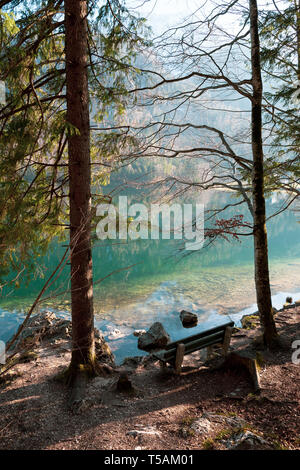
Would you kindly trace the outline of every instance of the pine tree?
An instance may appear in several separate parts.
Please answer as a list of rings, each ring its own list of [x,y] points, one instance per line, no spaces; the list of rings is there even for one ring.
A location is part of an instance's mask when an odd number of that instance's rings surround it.
[[[300,157],[299,153],[300,139],[300,126],[299,122],[300,104],[300,5],[299,0],[289,0],[283,4],[274,0],[272,9],[267,10],[260,15],[259,31],[262,45],[261,52],[262,66],[266,85],[265,98],[269,104],[265,108],[265,126],[272,129],[273,158],[270,162],[271,172],[275,175],[274,182],[277,188],[282,187],[299,197],[298,185],[300,174]]]

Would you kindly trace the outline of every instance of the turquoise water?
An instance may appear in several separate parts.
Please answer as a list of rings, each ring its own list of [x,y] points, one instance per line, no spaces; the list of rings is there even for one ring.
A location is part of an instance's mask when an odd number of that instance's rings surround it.
[[[206,326],[226,321],[230,318],[238,322],[242,313],[256,311],[253,275],[253,254],[252,237],[241,237],[241,241],[220,241],[211,246],[185,256],[179,255],[178,249],[180,241],[172,240],[142,240],[123,242],[117,240],[106,242],[96,241],[93,250],[94,278],[94,301],[97,326],[102,330],[118,360],[133,354],[142,354],[136,349],[137,340],[132,334],[135,329],[147,328],[155,321],[161,321],[173,339],[177,339],[181,336],[191,334],[191,330],[182,329],[178,313],[183,309],[197,313],[199,318],[198,326],[193,331],[201,330]],[[297,213],[289,210],[270,220],[268,225],[271,285],[274,307],[281,307],[289,293],[296,301],[300,296],[300,226],[297,219]],[[20,288],[11,292],[7,291],[2,293],[0,308],[0,339],[5,340],[14,332],[23,315],[40,290],[46,279],[57,265],[64,250],[62,246],[54,243],[52,248],[44,259],[39,262],[39,267],[45,279],[38,278],[32,279],[29,285],[21,284]],[[49,309],[69,316],[69,292],[58,295],[68,289],[69,266],[66,266],[58,280],[44,296],[44,301],[39,305],[38,310]],[[267,203],[268,214],[279,208],[282,201],[279,194]],[[210,204],[232,200],[232,196],[224,193],[215,195]],[[241,212],[240,209],[230,209],[227,213],[228,217]],[[245,219],[250,221],[250,216],[245,209]]]

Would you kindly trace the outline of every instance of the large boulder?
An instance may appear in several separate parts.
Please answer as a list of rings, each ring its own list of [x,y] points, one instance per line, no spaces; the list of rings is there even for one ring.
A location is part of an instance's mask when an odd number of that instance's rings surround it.
[[[256,329],[259,325],[260,321],[258,312],[256,312],[252,314],[247,314],[242,317],[241,320],[241,324],[243,329]]]
[[[187,327],[192,327],[197,325],[198,319],[197,315],[193,313],[183,310],[182,310],[180,314],[180,319],[182,323],[183,326],[189,328]]]
[[[160,322],[155,322],[146,333],[142,334],[138,339],[138,348],[145,351],[149,351],[163,348],[167,345],[170,340],[169,336]]]

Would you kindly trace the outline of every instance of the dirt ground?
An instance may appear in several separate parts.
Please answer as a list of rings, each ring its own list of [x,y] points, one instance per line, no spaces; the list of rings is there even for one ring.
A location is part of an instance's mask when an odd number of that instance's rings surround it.
[[[32,356],[27,358],[28,362],[18,364],[0,378],[0,449],[65,449],[128,450],[132,449],[161,450],[227,449],[229,440],[235,433],[248,430],[257,434],[273,449],[300,449],[299,416],[300,365],[292,363],[292,343],[300,338],[300,307],[277,313],[275,317],[277,326],[285,347],[274,354],[261,349],[256,355],[261,365],[260,372],[261,394],[253,394],[253,385],[248,372],[215,367],[220,361],[217,356],[211,363],[204,363],[198,352],[185,358],[183,371],[180,376],[174,375],[171,370],[160,369],[159,364],[148,361],[132,366],[123,366],[135,390],[134,394],[118,393],[116,386],[120,371],[116,371],[110,375],[93,379],[88,384],[86,398],[76,409],[70,410],[67,405],[69,390],[54,378],[70,361],[69,345],[65,340],[43,341]],[[253,339],[259,334],[259,329],[245,330],[240,329],[234,333],[231,344],[231,351],[240,350],[253,344]]]

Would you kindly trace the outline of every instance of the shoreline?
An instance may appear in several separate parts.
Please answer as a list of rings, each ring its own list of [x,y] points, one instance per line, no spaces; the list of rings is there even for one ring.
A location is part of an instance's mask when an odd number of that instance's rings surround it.
[[[95,314],[95,327],[99,329],[102,333],[109,346],[112,350],[119,365],[125,357],[143,355],[145,354],[137,348],[137,341],[133,333],[136,329],[143,329],[145,325],[128,327],[117,323],[112,322],[109,318],[105,319],[99,319],[100,315]],[[194,311],[198,316],[198,325],[192,329],[196,334],[200,331],[216,324],[222,323],[222,319],[228,319],[233,321],[237,327],[241,327],[241,320],[243,316],[252,315],[257,312],[257,305],[254,303],[236,313],[229,314],[225,314],[209,309],[205,312],[200,312]],[[160,317],[153,315],[146,328],[150,327],[153,322],[160,321],[171,336],[172,342],[178,339],[182,336],[188,336],[192,330],[183,328],[179,319],[179,312],[184,308],[178,304],[178,311],[172,313],[167,316]],[[5,311],[0,308],[0,331],[1,325],[2,312],[6,316],[7,320],[15,324],[4,334],[0,335],[0,340],[7,342],[12,336],[24,319],[25,314],[16,312]],[[272,304],[279,312],[283,306],[287,297],[292,296],[293,302],[300,300],[300,289],[295,288],[294,290],[285,292],[280,291],[272,295]],[[33,316],[38,313],[47,312],[51,312],[60,318],[70,320],[70,312],[45,307],[33,312]]]
[[[90,380],[87,386],[86,397],[74,411],[67,409],[69,391],[59,382],[53,380],[70,362],[69,340],[56,336],[42,339],[32,352],[23,357],[6,375],[0,384],[0,429],[6,429],[0,440],[0,449],[99,450],[180,450],[189,449],[232,450],[238,445],[251,444],[250,450],[264,449],[275,450],[281,449],[299,450],[300,395],[298,385],[300,377],[299,365],[293,363],[291,359],[293,341],[300,338],[300,306],[275,313],[276,326],[285,345],[282,350],[272,353],[261,348],[257,340],[260,329],[256,326],[238,329],[233,334],[229,353],[249,350],[259,360],[260,394],[255,394],[250,376],[243,370],[228,370],[220,366],[221,357],[216,349],[211,360],[204,359],[200,351],[185,357],[182,374],[178,376],[168,369],[163,371],[148,355],[143,359],[112,368],[110,373]],[[125,371],[135,391],[132,395],[117,390],[118,379]]]

